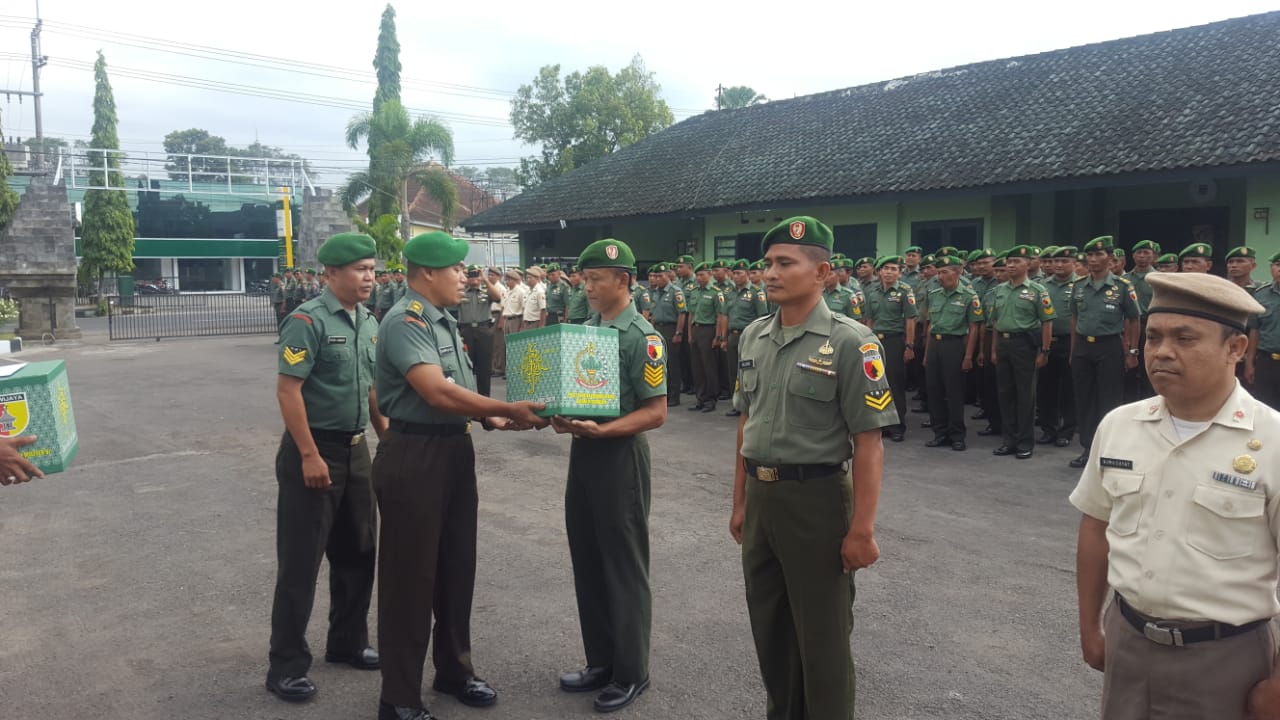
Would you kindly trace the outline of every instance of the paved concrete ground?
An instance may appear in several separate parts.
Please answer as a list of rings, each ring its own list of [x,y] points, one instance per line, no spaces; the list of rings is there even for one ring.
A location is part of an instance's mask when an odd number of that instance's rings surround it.
[[[318,664],[312,673],[321,695],[305,706],[287,706],[264,691],[269,612],[275,567],[273,457],[282,426],[273,400],[275,349],[264,336],[107,345],[99,319],[85,319],[86,342],[24,351],[26,359],[66,358],[83,448],[71,471],[0,493],[0,718],[373,718],[379,676]],[[994,443],[973,435],[968,453],[922,448],[928,432],[915,429],[903,445],[886,444],[889,462],[878,527],[883,559],[858,577],[855,638],[861,719],[1074,719],[1094,716],[1102,680],[1078,660],[1073,577],[1076,514],[1065,500],[1076,476],[1065,464],[1078,451],[1050,449],[1025,462],[990,455]],[[655,455],[652,511],[654,618],[651,691],[619,717],[723,719],[763,717],[764,701],[746,617],[738,551],[727,534],[734,420],[678,410],[649,438]],[[428,693],[427,702],[441,719],[591,718],[590,698],[559,693],[555,675],[582,663],[562,516],[566,438],[545,432],[477,434],[481,501],[479,573],[474,615],[474,654],[478,671],[503,693],[497,707],[477,711]],[[310,632],[314,650],[322,653],[327,600],[320,591]]]

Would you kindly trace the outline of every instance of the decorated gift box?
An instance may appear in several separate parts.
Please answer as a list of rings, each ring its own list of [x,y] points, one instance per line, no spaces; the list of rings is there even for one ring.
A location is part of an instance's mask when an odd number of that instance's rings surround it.
[[[559,324],[507,336],[507,400],[545,402],[548,406],[538,414],[544,417],[558,415],[577,417],[617,417],[619,413],[619,357],[618,334],[614,328]]]
[[[36,443],[21,448],[21,453],[44,473],[56,473],[66,469],[78,452],[78,438],[65,366],[62,360],[27,363],[11,374],[5,374],[13,367],[0,365],[0,439],[33,435],[38,436]]]

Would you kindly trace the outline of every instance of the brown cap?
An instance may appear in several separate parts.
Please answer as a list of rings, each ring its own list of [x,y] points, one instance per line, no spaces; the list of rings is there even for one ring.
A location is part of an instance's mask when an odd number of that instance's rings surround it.
[[[1218,322],[1245,333],[1249,315],[1262,313],[1266,310],[1246,290],[1224,278],[1204,273],[1173,273],[1155,272],[1146,278],[1154,293],[1149,309],[1150,313],[1164,312],[1180,314],[1203,318]]]
[[[518,281],[522,279],[522,275],[520,271],[516,269],[507,269],[504,274],[505,277],[513,279]]]
[[[535,266],[529,266],[525,271],[526,276],[527,274],[540,279],[546,274],[541,267]]]

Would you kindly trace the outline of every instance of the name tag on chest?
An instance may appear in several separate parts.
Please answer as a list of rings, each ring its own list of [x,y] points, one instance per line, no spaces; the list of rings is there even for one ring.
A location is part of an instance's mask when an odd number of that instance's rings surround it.
[[[1100,467],[1128,470],[1133,470],[1134,465],[1132,460],[1118,459],[1114,458],[1101,457],[1099,461]]]
[[[331,335],[327,337],[327,344],[346,344],[348,341],[348,336],[343,336]]]

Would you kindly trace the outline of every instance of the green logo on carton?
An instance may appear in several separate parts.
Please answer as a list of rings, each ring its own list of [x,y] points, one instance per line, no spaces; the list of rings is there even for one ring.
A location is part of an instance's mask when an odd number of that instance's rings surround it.
[[[575,355],[575,381],[581,386],[588,389],[596,389],[606,385],[607,381],[602,371],[604,366],[596,354],[597,348],[595,343],[591,342]]]
[[[528,395],[532,396],[536,394],[536,386],[551,369],[547,364],[540,351],[530,342],[526,347],[525,352],[520,361],[518,371],[526,384]]]

